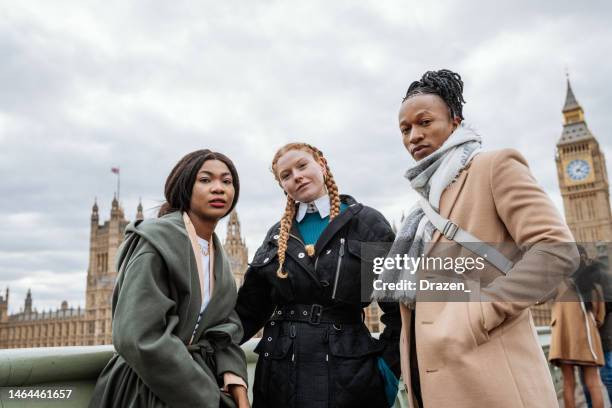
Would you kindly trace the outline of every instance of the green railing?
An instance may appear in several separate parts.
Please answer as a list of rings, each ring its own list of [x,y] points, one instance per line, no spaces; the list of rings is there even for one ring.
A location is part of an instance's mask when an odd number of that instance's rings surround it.
[[[56,407],[66,408],[87,406],[97,378],[99,374],[114,352],[113,346],[88,346],[84,347],[60,347],[0,350],[0,408],[17,407]],[[257,355],[252,351],[260,339],[252,339],[243,345],[247,358],[248,365],[249,383],[252,384]],[[537,330],[544,353],[547,355],[550,341],[550,328],[542,327]],[[400,383],[400,389],[394,408],[403,408],[408,407],[404,388]],[[551,366],[551,374],[558,391],[561,384],[559,369]]]

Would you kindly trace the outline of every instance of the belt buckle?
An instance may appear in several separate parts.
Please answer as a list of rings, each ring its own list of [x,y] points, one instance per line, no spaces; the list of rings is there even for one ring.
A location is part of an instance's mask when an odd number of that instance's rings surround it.
[[[316,325],[320,323],[322,313],[323,309],[323,306],[318,304],[313,304],[310,310],[309,323]]]
[[[446,224],[443,230],[443,234],[447,239],[452,241],[454,238],[459,229],[458,225],[449,220]]]

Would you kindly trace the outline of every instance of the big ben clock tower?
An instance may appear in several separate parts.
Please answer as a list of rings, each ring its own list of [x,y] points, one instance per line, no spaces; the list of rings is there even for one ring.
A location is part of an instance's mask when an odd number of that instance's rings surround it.
[[[584,111],[577,101],[572,89],[568,77],[567,84],[567,94],[563,110],[564,122],[562,134],[557,144],[556,161],[559,184],[563,200],[566,221],[572,232],[576,241],[594,243],[612,241],[612,217],[610,204],[608,180],[604,155],[601,150],[598,142],[590,131],[584,117]]]

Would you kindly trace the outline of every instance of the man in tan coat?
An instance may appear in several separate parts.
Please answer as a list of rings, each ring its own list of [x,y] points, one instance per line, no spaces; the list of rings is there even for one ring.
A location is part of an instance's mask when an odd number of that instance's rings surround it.
[[[578,265],[578,255],[570,232],[557,210],[531,174],[525,160],[516,150],[503,150],[484,153],[480,151],[480,137],[462,126],[463,83],[459,75],[446,70],[427,73],[411,85],[400,109],[399,120],[405,146],[418,163],[405,174],[415,189],[439,214],[484,243],[502,243],[498,250],[513,261],[513,267],[503,272],[488,264],[470,295],[471,301],[423,301],[401,298],[402,331],[400,347],[402,355],[402,376],[413,408],[467,407],[558,407],[557,400],[545,357],[538,341],[529,306],[550,295],[561,278],[572,273]],[[450,243],[417,208],[407,218],[394,245],[404,238],[410,248],[406,253],[421,254],[423,242],[431,255]]]

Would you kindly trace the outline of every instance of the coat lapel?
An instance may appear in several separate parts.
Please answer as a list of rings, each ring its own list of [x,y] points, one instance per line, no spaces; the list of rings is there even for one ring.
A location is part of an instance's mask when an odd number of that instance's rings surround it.
[[[316,284],[318,286],[322,286],[314,272],[314,264],[309,256],[307,256],[303,238],[298,227],[297,221],[294,219],[290,232],[290,236],[287,245],[286,256],[291,257],[292,260],[299,265]],[[292,272],[288,270],[285,271],[289,274],[289,280],[292,276]],[[278,242],[274,239],[273,243],[278,246]],[[301,253],[303,256],[299,257]]]
[[[308,276],[315,282],[317,286],[321,287],[321,283],[314,270],[314,260],[318,257],[322,250],[329,241],[334,238],[338,231],[344,227],[352,218],[356,214],[364,207],[358,203],[351,205],[328,224],[315,244],[315,253],[312,258],[307,256],[303,238],[300,234],[297,221],[294,219],[291,229],[286,254],[290,257],[307,272]],[[305,256],[299,257],[302,252]]]
[[[190,345],[194,339],[193,333],[200,311],[202,303],[203,271],[199,254],[196,231],[186,212],[182,213],[182,219],[184,223],[187,234],[188,241],[186,245],[185,257],[187,262],[187,273],[190,278],[191,282],[190,304],[189,309],[190,313],[187,317],[188,324],[185,325],[185,337]]]
[[[233,277],[222,246],[217,236],[213,232],[214,261],[213,268],[213,272],[215,283],[209,303],[203,312],[202,317],[194,338],[198,339],[205,330],[211,326],[215,325],[224,320],[234,308],[236,296],[236,290]]]
[[[233,307],[232,301],[236,296],[236,290],[231,291],[230,287],[233,282],[233,277],[226,264],[226,258],[221,244],[215,233],[212,234],[212,242],[211,261],[210,266],[212,269],[209,276],[211,292],[209,303],[202,312],[202,316],[196,332],[191,339],[190,343],[196,341],[207,327],[214,323],[213,320],[225,318]],[[187,213],[183,213],[183,218],[189,239],[190,243],[190,273],[192,277],[192,295],[194,306],[197,305],[195,317],[189,327],[192,332],[199,316],[202,303],[202,296],[204,285],[204,267],[200,253],[199,246],[195,229],[188,216]]]
[[[459,175],[455,181],[444,190],[440,200],[440,215],[446,218],[450,218],[450,215],[455,204],[465,183],[465,181],[469,173],[469,164]],[[436,243],[441,239],[442,235],[437,229],[434,232],[431,243]]]
[[[357,203],[351,205],[344,211],[334,218],[323,231],[315,245],[315,253],[314,258],[318,257],[329,241],[335,236],[337,232],[345,226],[352,218],[356,214],[363,208],[363,205]]]

